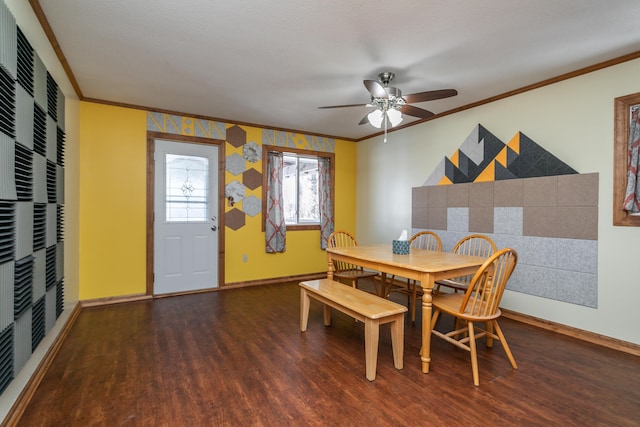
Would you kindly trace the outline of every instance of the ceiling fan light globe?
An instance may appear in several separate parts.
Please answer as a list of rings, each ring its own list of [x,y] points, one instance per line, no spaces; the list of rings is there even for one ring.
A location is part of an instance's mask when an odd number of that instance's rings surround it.
[[[387,115],[391,123],[392,127],[399,125],[402,121],[403,119],[402,115],[400,111],[395,109],[391,109],[387,111]]]
[[[370,124],[377,128],[380,128],[382,124],[383,117],[383,113],[381,110],[377,109],[367,115]]]

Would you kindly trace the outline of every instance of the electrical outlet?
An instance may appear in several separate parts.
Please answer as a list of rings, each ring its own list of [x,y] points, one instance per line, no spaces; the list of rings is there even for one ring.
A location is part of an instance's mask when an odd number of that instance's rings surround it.
[[[247,254],[243,254],[242,257],[242,262],[244,263],[248,262],[248,256]]]

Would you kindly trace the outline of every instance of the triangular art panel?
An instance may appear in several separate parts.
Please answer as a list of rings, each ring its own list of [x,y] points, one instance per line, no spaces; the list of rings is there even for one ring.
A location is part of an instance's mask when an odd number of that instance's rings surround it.
[[[577,174],[575,170],[546,150],[520,131],[506,144],[482,126],[478,124],[453,155],[444,159],[424,183],[423,186],[453,184],[548,176],[572,174]]]

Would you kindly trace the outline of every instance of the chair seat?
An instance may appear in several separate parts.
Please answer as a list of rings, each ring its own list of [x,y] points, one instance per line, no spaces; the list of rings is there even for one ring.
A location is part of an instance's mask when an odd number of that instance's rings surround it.
[[[465,291],[468,287],[468,282],[465,281],[465,282],[454,279],[442,279],[444,280],[439,280],[435,282],[436,287],[437,286],[445,286],[456,290],[460,290]]]
[[[432,304],[443,312],[464,319],[468,319],[474,321],[481,322],[496,319],[501,316],[501,311],[499,308],[492,315],[488,316],[471,315],[468,307],[465,311],[465,313],[460,313],[460,309],[462,302],[465,297],[465,294],[457,293],[452,293],[450,294],[439,294],[433,297]]]

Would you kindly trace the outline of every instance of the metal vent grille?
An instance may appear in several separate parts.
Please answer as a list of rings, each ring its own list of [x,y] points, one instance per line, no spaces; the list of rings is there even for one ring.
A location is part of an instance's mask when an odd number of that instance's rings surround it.
[[[32,310],[32,352],[35,350],[44,337],[46,333],[45,302],[45,296],[42,296],[39,300],[34,303]]]
[[[0,333],[0,393],[2,393],[13,379],[14,369],[14,327],[12,323]]]
[[[16,149],[15,178],[16,183],[17,197],[19,201],[29,201],[33,200],[33,155],[32,151],[26,148],[17,142],[15,145]]]
[[[47,169],[46,173],[47,193],[47,199],[49,203],[56,203],[57,199],[56,184],[56,173],[57,171],[56,164],[48,160],[47,159],[46,165],[46,169]]]
[[[12,202],[0,201],[0,263],[7,262],[13,260],[15,252],[15,204]]]
[[[46,290],[49,290],[52,286],[56,285],[56,246],[51,246],[46,249]]]
[[[32,47],[20,29],[18,27],[17,32],[17,80],[21,87],[23,88],[33,97],[34,93],[33,78],[34,68],[33,51]]]
[[[0,65],[0,131],[1,131],[8,136],[15,138],[15,123],[16,101],[15,85],[12,76]]]
[[[15,262],[14,297],[14,319],[18,319],[23,313],[31,307],[32,301],[32,288],[33,280],[34,258],[33,256],[29,256]]]
[[[45,248],[46,242],[46,204],[40,203],[34,203],[34,220],[33,247],[34,251]]]
[[[46,157],[46,113],[36,104],[34,104],[34,124],[33,122],[34,130],[33,140],[34,144],[34,151]]]
[[[64,166],[64,160],[65,140],[66,136],[64,131],[58,127],[57,130],[57,156],[56,163],[61,166]]]

